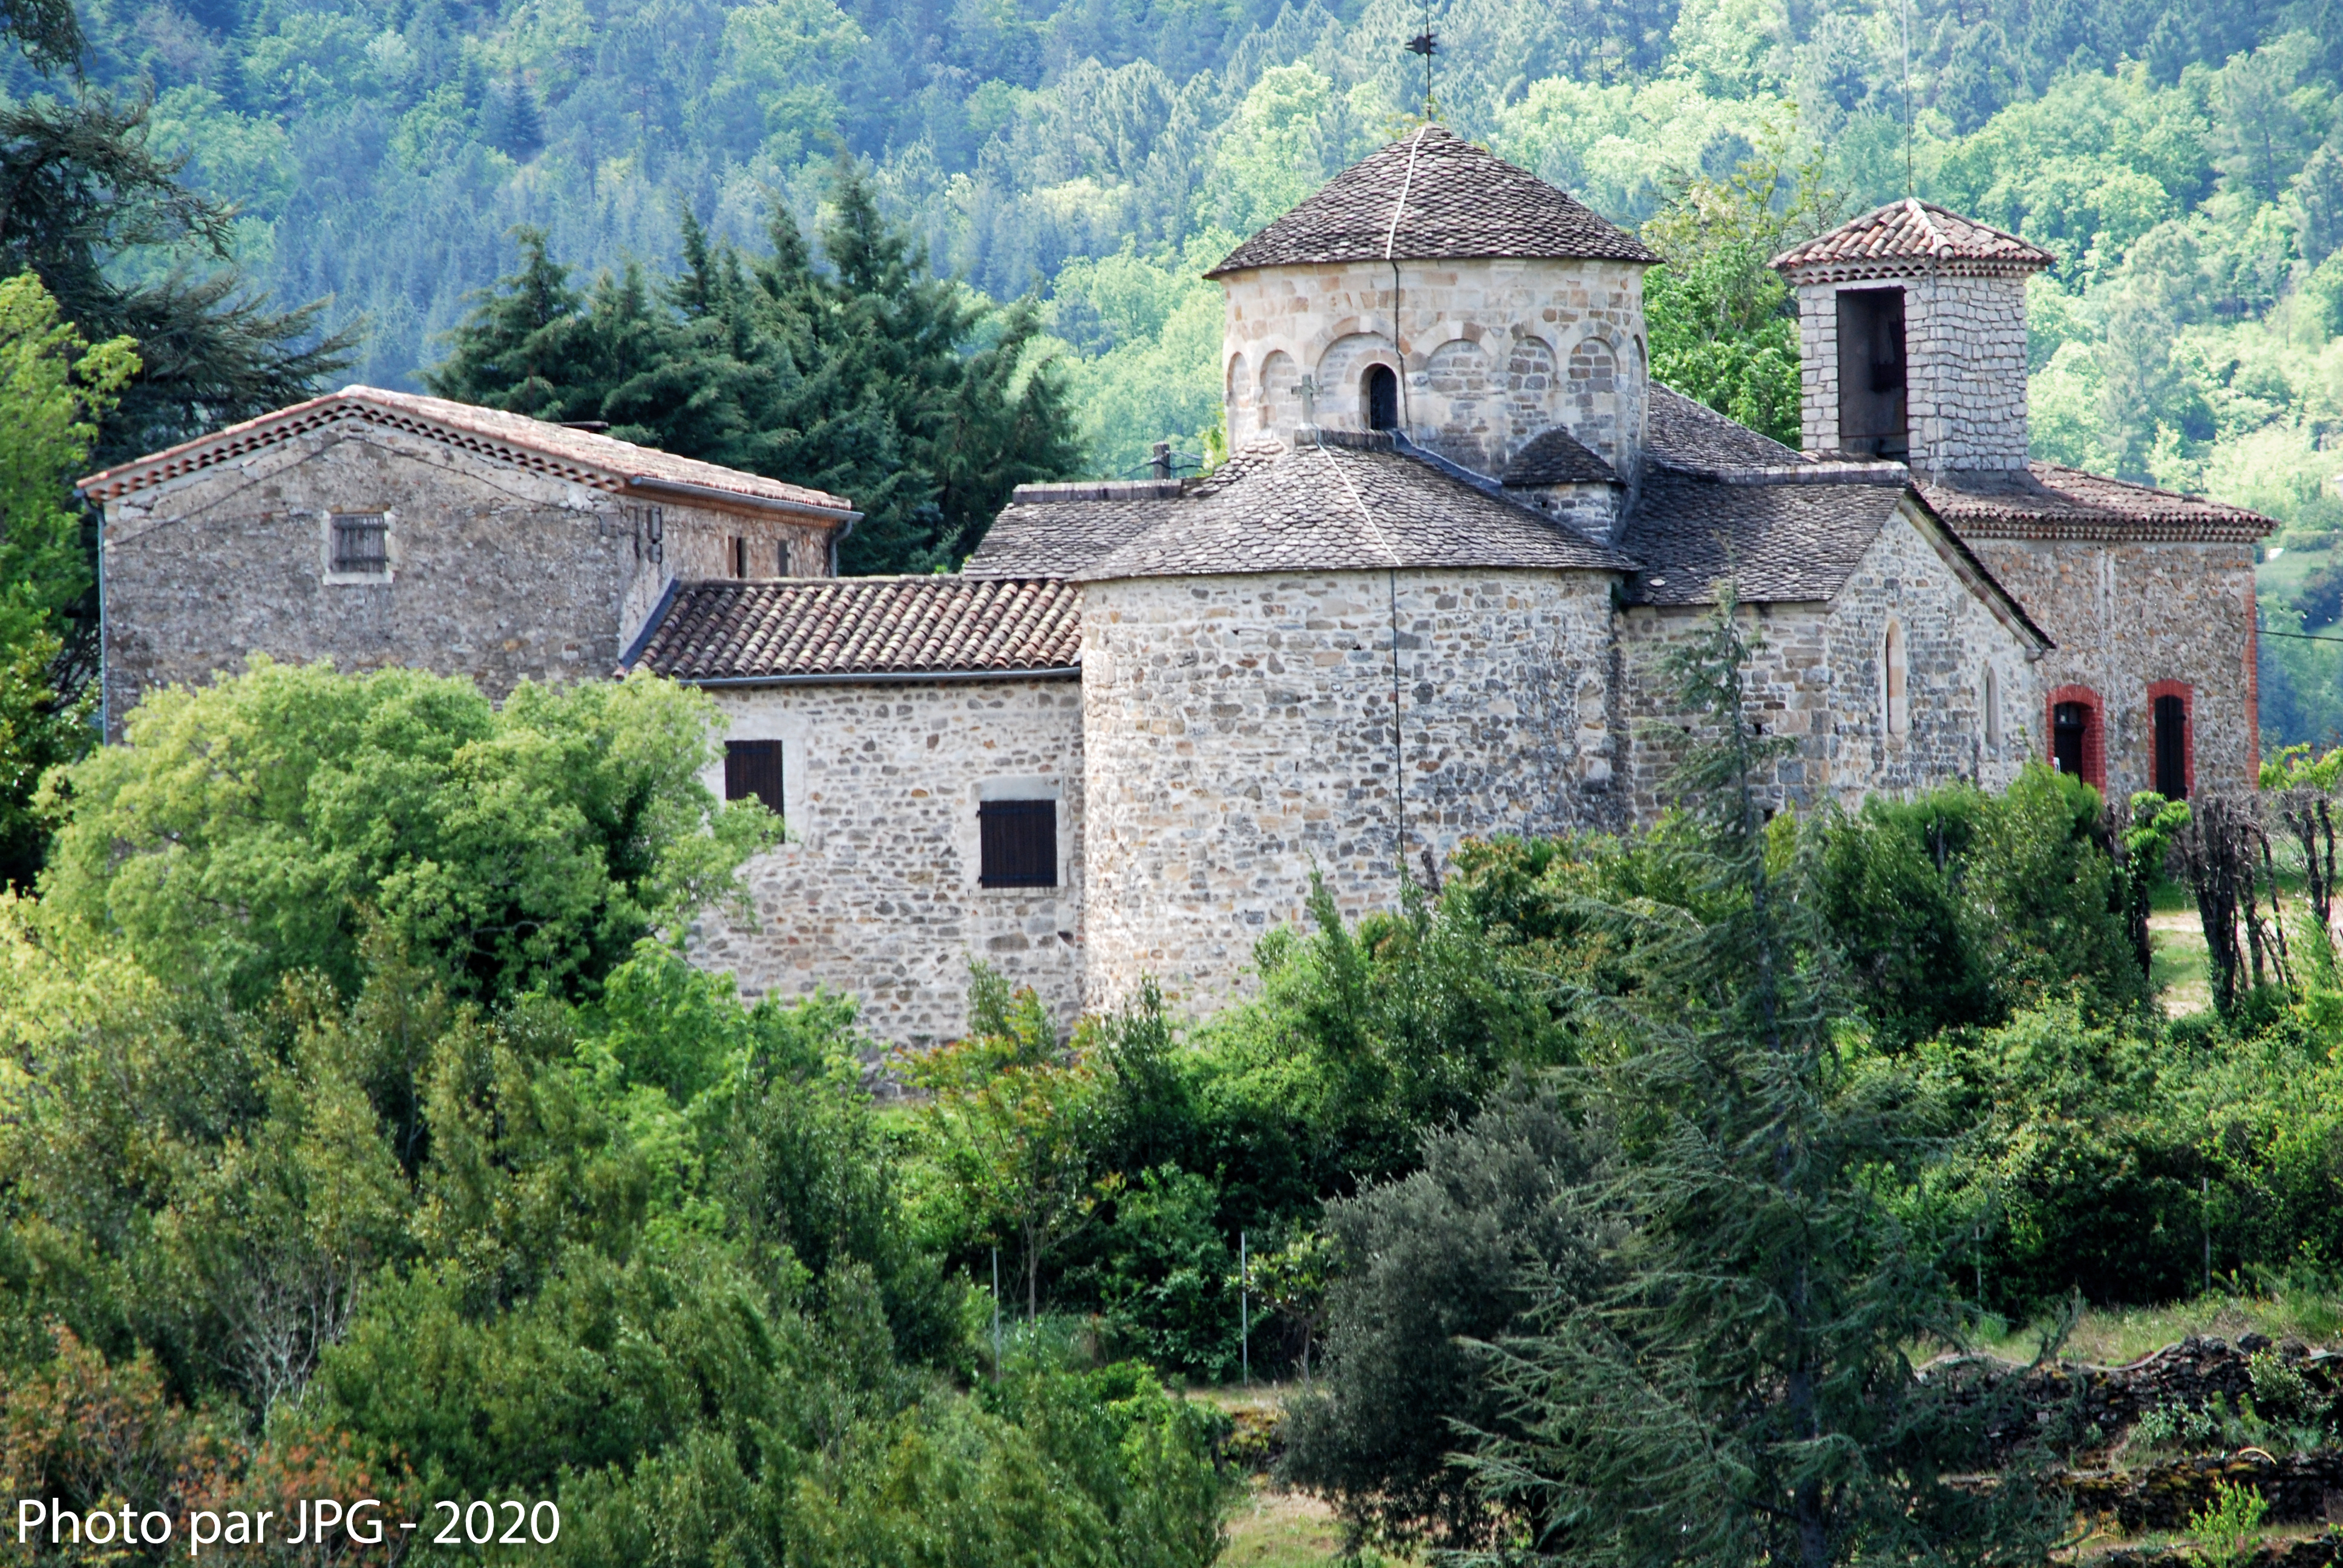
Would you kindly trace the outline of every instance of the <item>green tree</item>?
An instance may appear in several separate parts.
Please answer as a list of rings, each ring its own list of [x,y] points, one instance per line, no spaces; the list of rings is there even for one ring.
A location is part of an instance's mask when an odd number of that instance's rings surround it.
[[[649,678],[551,689],[525,684],[498,708],[466,680],[393,668],[356,677],[256,659],[248,671],[203,689],[156,692],[132,716],[126,746],[106,748],[53,778],[46,805],[65,817],[40,888],[48,905],[89,931],[120,935],[157,974],[255,1006],[287,975],[313,970],[348,996],[361,989],[366,933],[378,927],[458,996],[502,1000],[534,988],[588,992],[649,933],[730,890],[733,868],[772,830],[770,814],[715,800],[697,776],[711,755],[712,712],[703,697]]]
[[[1819,161],[1794,164],[1785,138],[1776,137],[1726,177],[1688,180],[1662,211],[1644,225],[1643,236],[1664,259],[1645,278],[1645,309],[1654,379],[1789,446],[1799,442],[1799,361],[1795,307],[1784,280],[1766,263],[1794,240],[1827,229],[1836,221],[1839,197],[1823,186]]]
[[[963,1240],[1007,1242],[1027,1301],[1029,1321],[1037,1319],[1042,1270],[1051,1255],[1100,1218],[1101,1202],[1121,1186],[1114,1173],[1099,1170],[1095,1156],[1101,1098],[1096,1072],[1085,1060],[1058,1044],[1054,1025],[1031,990],[1014,991],[994,972],[979,966],[972,975],[969,1036],[932,1051],[915,1065],[912,1081],[934,1094],[927,1117],[927,1138],[937,1177],[956,1216],[952,1227]]]
[[[1424,1135],[1423,1170],[1325,1205],[1325,1227],[1333,1245],[1325,1357],[1316,1388],[1290,1402],[1282,1479],[1332,1500],[1353,1545],[1468,1547],[1493,1544],[1505,1522],[1458,1458],[1459,1427],[1503,1430],[1503,1393],[1470,1342],[1496,1341],[1525,1328],[1531,1305],[1544,1293],[1582,1299],[1600,1285],[1604,1220],[1584,1201],[1600,1154],[1555,1093],[1517,1081],[1465,1126],[1437,1129]]]
[[[35,787],[45,769],[78,757],[91,740],[86,704],[59,689],[55,675],[75,608],[89,585],[79,511],[71,506],[68,485],[86,460],[101,419],[140,364],[127,338],[89,346],[35,276],[28,272],[0,283],[0,422],[10,433],[0,447],[0,886],[28,886],[43,859],[46,824],[32,806]]]
[[[524,266],[479,299],[427,381],[437,394],[556,419],[606,419],[621,437],[850,496],[866,516],[842,553],[851,571],[930,570],[965,557],[1018,483],[1071,473],[1081,459],[1074,413],[1041,343],[1041,316],[1030,299],[994,308],[954,279],[935,276],[907,231],[885,219],[860,166],[840,161],[819,268],[787,212],[776,212],[767,254],[749,259],[711,242],[688,215],[682,224],[684,270],[655,287],[632,268],[578,294],[536,230],[520,230]]]
[[[0,235],[0,271],[37,273],[65,317],[95,341],[127,337],[136,344],[141,371],[125,386],[95,445],[98,461],[115,461],[309,396],[322,377],[349,363],[353,334],[318,335],[319,301],[284,312],[271,310],[232,264],[233,211],[179,185],[179,165],[148,146],[148,106],[120,103],[92,90],[66,103],[41,95],[0,108],[0,207],[8,216]],[[201,261],[144,282],[124,282],[131,258],[160,256]]]
[[[1982,1460],[1981,1428],[1940,1388],[1915,1381],[1913,1347],[1960,1342],[1968,1311],[1882,1191],[1927,1159],[1926,1102],[1839,1030],[1820,930],[1795,864],[1775,865],[1756,789],[1781,746],[1758,735],[1743,701],[1748,646],[1730,596],[1704,630],[1672,657],[1682,709],[1704,721],[1675,781],[1701,830],[1684,848],[1724,910],[1651,949],[1654,987],[1634,1010],[1634,1047],[1590,1086],[1588,1110],[1621,1149],[1615,1174],[1595,1189],[1624,1224],[1623,1241],[1604,1253],[1612,1288],[1540,1303],[1534,1329],[1500,1346],[1496,1367],[1512,1429],[1482,1427],[1470,1464],[1485,1493],[1522,1523],[1521,1546],[1539,1557],[1622,1563],[1830,1563],[1924,1556],[2030,1563],[2049,1546],[2048,1518],[2015,1475],[1988,1497],[1946,1480]]]

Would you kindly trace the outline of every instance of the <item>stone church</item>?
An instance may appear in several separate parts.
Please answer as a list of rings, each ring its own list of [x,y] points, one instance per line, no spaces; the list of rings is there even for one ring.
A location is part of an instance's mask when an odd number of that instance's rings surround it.
[[[1804,450],[1795,452],[1652,381],[1641,292],[1652,252],[1566,194],[1433,126],[1367,156],[1225,257],[1222,370],[1232,457],[1203,477],[1023,487],[958,575],[840,578],[836,547],[858,518],[850,500],[519,416],[354,387],[90,477],[81,489],[104,505],[105,721],[112,737],[142,690],[234,668],[248,654],[466,673],[498,695],[519,682],[653,672],[709,691],[729,726],[713,786],[780,811],[789,840],[748,866],[758,921],[705,920],[696,950],[752,994],[853,991],[874,1034],[910,1043],[961,1028],[970,959],[993,964],[1068,1018],[1121,1001],[1148,975],[1192,1011],[1242,993],[1254,942],[1302,916],[1313,875],[1348,914],[1390,904],[1469,836],[1623,829],[1654,817],[1680,727],[1661,666],[1731,582],[1762,648],[1749,678],[1765,729],[1795,742],[1774,785],[1779,803],[1806,808],[1969,779],[1995,789],[2038,756],[2116,794],[2250,788],[2256,761],[2253,513],[2027,459],[2025,278],[2052,259],[2024,241],[1915,200],[1892,204],[1775,258],[1799,301]]]

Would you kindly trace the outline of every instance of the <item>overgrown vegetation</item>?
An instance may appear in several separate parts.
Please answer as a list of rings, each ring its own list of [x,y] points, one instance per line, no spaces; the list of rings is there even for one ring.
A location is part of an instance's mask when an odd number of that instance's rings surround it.
[[[1473,844],[1393,910],[1268,938],[1255,999],[1201,1022],[1173,1017],[1152,993],[1062,1038],[1036,1000],[979,971],[968,1038],[894,1067],[924,1098],[891,1110],[871,1097],[850,998],[746,1005],[669,944],[772,823],[705,794],[706,702],[646,678],[486,704],[461,681],[266,666],[136,709],[131,740],[51,773],[40,808],[59,829],[35,897],[0,904],[0,1368],[12,1416],[0,1469],[83,1507],[120,1493],[185,1509],[358,1487],[394,1502],[517,1492],[558,1499],[567,1554],[597,1561],[874,1561],[943,1538],[953,1561],[1209,1562],[1229,1479],[1219,1417],[1163,1382],[1312,1373],[1290,1411],[1285,1474],[1336,1501],[1354,1540],[1556,1556],[1825,1563],[1926,1548],[2013,1563],[2036,1552],[2057,1511],[2023,1454],[1989,1496],[1940,1482],[1978,1464],[1986,1412],[1916,1379],[1915,1359],[2087,1301],[2156,1304],[2224,1281],[2331,1294],[2343,1005],[2306,899],[2288,891],[2288,962],[2216,1014],[2168,1021],[2149,1005],[2130,921],[2156,867],[2186,863],[2173,812],[2138,801],[2117,821],[2085,786],[2037,768],[2013,787],[1759,820],[1746,782],[1769,746],[1737,722],[1738,634],[1727,618],[1681,672],[1711,726],[1669,818],[1638,835]],[[2328,1441],[2284,1362],[2257,1363],[2251,1400],[2142,1420],[2127,1452]],[[2323,848],[2329,759],[2293,758],[2271,866]]]

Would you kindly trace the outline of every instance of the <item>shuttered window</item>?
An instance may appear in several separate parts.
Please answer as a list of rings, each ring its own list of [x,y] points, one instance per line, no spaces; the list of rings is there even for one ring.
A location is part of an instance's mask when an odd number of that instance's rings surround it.
[[[783,812],[784,768],[782,741],[775,740],[727,741],[725,762],[725,792],[727,800],[756,799],[778,815]]]
[[[1053,887],[1057,885],[1055,800],[988,800],[980,805],[980,885],[987,887]]]
[[[387,573],[387,516],[381,513],[335,514],[332,518],[332,571],[362,575],[384,575]]]

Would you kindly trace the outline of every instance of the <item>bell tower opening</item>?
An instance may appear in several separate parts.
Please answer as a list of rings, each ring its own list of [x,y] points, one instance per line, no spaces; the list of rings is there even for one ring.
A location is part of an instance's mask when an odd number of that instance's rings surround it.
[[[1846,453],[1902,460],[1910,455],[1907,415],[1905,292],[1901,287],[1840,290],[1836,296],[1839,398],[1839,448]]]
[[[1395,430],[1400,423],[1399,391],[1396,375],[1389,366],[1376,364],[1367,368],[1363,380],[1363,396],[1366,427],[1372,431]]]

